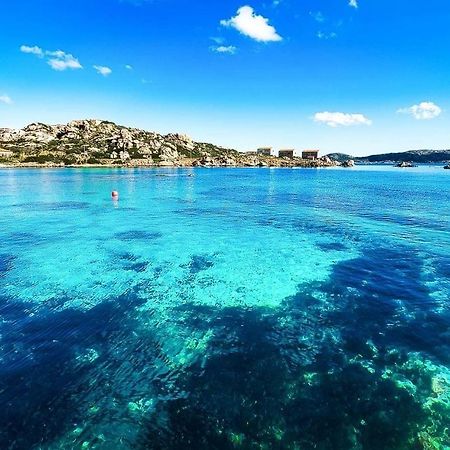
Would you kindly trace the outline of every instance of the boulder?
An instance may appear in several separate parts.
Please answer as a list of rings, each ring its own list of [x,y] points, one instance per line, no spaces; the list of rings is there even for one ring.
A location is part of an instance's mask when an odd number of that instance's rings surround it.
[[[416,167],[412,162],[408,162],[404,161],[397,164],[396,167],[401,168],[409,168]]]

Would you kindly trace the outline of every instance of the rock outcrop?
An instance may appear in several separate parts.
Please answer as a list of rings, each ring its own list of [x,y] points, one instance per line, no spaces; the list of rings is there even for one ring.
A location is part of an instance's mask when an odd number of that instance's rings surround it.
[[[341,166],[344,167],[351,168],[349,167],[354,167],[355,165],[355,164],[354,160],[350,159],[348,160],[347,160],[341,163]]]
[[[117,125],[111,122],[98,120],[77,120],[64,125],[48,125],[40,123],[33,123],[20,130],[8,129],[4,128],[0,129],[0,146],[4,154],[8,151],[9,159],[13,162],[24,164],[57,164],[74,165],[87,164],[110,165],[153,165],[170,166],[185,165],[189,162],[214,154],[226,159],[235,158],[238,152],[209,144],[197,143],[187,136],[178,134],[171,134],[165,135]]]

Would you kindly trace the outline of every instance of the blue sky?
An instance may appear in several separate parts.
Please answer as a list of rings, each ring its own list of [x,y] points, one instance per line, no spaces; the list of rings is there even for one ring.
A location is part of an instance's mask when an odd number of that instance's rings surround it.
[[[409,0],[270,0],[263,1],[108,0],[2,0],[2,25],[0,32],[0,126],[19,127],[34,121],[61,123],[80,118],[102,118],[126,125],[162,132],[184,132],[196,139],[244,150],[265,146],[296,148],[319,148],[324,152],[339,151],[357,155],[420,148],[450,148],[450,3],[446,0],[413,1]]]

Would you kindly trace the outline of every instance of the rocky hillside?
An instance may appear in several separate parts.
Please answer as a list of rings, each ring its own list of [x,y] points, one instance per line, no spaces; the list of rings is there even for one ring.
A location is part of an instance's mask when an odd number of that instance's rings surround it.
[[[109,121],[93,120],[77,120],[64,125],[48,125],[40,123],[33,123],[20,130],[0,128],[0,163],[21,166],[55,166],[104,165],[139,166],[260,166],[291,167],[295,166],[308,167],[330,166],[339,165],[326,158],[315,161],[308,161],[298,158],[290,159],[244,153],[210,144],[195,142],[187,136],[178,134],[165,135],[117,125]]]
[[[237,151],[224,149],[213,145],[195,142],[187,136],[176,134],[165,135],[117,125],[111,122],[98,120],[80,120],[71,122],[65,125],[48,125],[40,123],[33,123],[20,130],[0,129],[0,155],[5,158],[23,163],[53,163],[70,165],[89,164],[119,164],[135,162],[150,165],[156,163],[160,165],[173,165],[184,159],[195,159],[206,155],[211,156],[237,156]]]

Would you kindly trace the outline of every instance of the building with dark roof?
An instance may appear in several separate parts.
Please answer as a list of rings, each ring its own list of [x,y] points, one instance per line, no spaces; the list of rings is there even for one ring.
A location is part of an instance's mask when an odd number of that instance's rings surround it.
[[[283,150],[279,150],[278,155],[281,159],[283,157],[286,158],[294,158],[294,149],[281,149]]]
[[[272,151],[272,147],[262,147],[257,149],[257,154],[260,155],[267,156],[271,156]]]
[[[302,159],[314,160],[319,158],[319,150],[304,150],[302,153]]]

